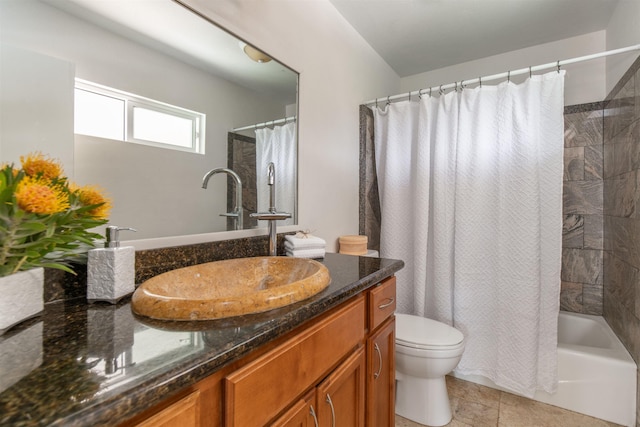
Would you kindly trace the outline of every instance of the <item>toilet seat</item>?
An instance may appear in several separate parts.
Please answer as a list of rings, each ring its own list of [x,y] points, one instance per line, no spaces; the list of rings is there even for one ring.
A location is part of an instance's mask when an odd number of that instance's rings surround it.
[[[463,334],[458,330],[441,322],[421,317],[403,314],[396,314],[396,344],[405,347],[423,350],[447,350],[460,347],[464,340]]]

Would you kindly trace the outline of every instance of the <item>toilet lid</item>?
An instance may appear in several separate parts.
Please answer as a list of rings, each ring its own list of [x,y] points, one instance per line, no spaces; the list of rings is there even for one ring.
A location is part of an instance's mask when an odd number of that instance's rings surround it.
[[[402,314],[396,314],[396,343],[409,347],[420,348],[430,348],[442,346],[454,346],[461,343],[464,339],[463,333],[452,327],[437,321],[417,316]]]

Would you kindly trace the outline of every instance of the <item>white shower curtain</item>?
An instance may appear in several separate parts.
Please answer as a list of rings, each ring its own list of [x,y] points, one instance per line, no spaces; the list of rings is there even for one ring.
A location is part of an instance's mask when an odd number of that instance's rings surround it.
[[[509,82],[448,93],[439,97],[424,97],[418,102],[405,101],[374,110],[375,149],[382,214],[381,235],[381,256],[405,260],[405,267],[398,275],[398,311],[436,319],[454,326],[465,334],[466,347],[456,372],[486,376],[498,385],[526,396],[532,396],[538,388],[553,393],[557,385],[557,319],[559,304],[562,222],[563,127],[563,95],[564,75],[563,71],[532,77],[520,85]]]
[[[278,222],[279,225],[290,225],[294,224],[297,178],[296,172],[297,164],[296,123],[292,122],[280,126],[276,126],[272,129],[266,128],[256,129],[256,162],[257,184],[257,204],[259,212],[266,212],[269,208],[269,187],[267,183],[267,167],[270,162],[274,163],[276,172],[275,189],[276,193],[275,206],[279,212],[287,212],[292,214],[292,218]]]

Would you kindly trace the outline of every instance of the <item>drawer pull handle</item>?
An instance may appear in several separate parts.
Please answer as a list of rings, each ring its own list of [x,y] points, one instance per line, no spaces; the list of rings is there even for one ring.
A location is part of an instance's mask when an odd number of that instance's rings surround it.
[[[374,373],[374,379],[376,379],[380,376],[382,369],[382,365],[383,363],[381,351],[377,343],[375,343],[374,346],[374,348],[378,356],[379,364],[378,372]]]
[[[378,306],[379,309],[383,309],[388,307],[392,305],[395,301],[395,298],[388,298],[384,301],[387,301],[388,300],[389,302],[382,304]]]
[[[310,405],[310,414],[313,418],[315,427],[319,427],[318,420],[315,412],[312,405]]]
[[[332,416],[332,427],[335,427],[335,412],[333,404],[329,394],[327,392],[326,397],[326,402],[330,405]]]

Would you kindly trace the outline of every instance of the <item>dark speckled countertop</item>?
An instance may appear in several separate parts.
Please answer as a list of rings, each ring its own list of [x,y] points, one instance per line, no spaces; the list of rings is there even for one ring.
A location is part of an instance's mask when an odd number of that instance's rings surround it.
[[[314,297],[290,306],[263,313],[213,321],[189,322],[150,321],[133,315],[128,299],[115,306],[103,304],[88,305],[79,300],[47,304],[43,315],[22,324],[0,338],[0,426],[43,426],[47,425],[84,426],[116,425],[149,408],[180,390],[208,376],[224,365],[245,355],[262,345],[292,330],[306,321],[328,310],[403,268],[403,261],[332,254],[328,253],[323,262],[330,270],[332,281],[329,287]]]

